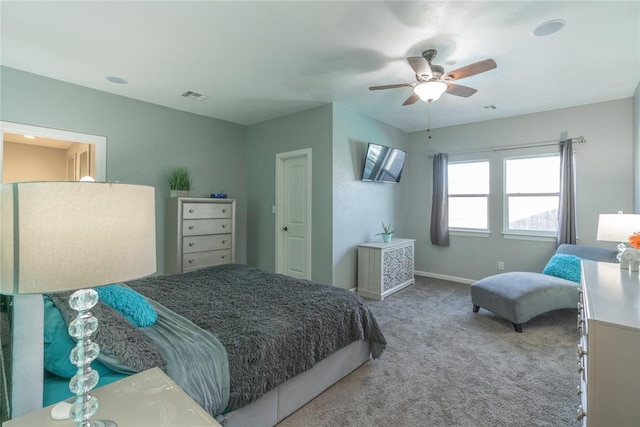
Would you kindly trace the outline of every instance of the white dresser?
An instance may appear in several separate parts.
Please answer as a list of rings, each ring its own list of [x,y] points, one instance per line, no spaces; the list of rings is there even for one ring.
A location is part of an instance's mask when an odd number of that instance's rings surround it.
[[[577,412],[583,426],[594,427],[631,427],[640,425],[640,278],[638,273],[620,269],[619,264],[595,262],[582,260],[582,279],[578,309],[578,327],[580,334],[580,341],[578,345],[578,370],[580,374],[580,386],[581,404]]]
[[[175,197],[167,199],[166,221],[165,274],[185,272],[211,266],[235,262],[235,199],[219,199]]]
[[[390,243],[367,243],[359,245],[358,250],[358,293],[364,297],[377,300],[382,300],[389,295],[415,283],[414,272],[414,239],[392,239]]]

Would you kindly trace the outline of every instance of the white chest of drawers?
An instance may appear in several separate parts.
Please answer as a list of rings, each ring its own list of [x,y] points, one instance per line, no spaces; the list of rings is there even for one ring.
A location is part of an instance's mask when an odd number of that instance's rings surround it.
[[[640,278],[638,273],[620,269],[618,264],[583,261],[578,323],[581,341],[578,345],[578,369],[580,373],[580,385],[581,405],[578,411],[578,417],[585,427],[630,427],[640,425]]]
[[[179,197],[167,199],[166,222],[165,273],[170,274],[190,271],[210,266],[235,262],[235,200],[229,199],[185,198]]]
[[[358,293],[364,297],[377,300],[382,300],[389,295],[415,283],[414,272],[414,239],[392,239],[390,243],[367,243],[359,245],[358,250]]]

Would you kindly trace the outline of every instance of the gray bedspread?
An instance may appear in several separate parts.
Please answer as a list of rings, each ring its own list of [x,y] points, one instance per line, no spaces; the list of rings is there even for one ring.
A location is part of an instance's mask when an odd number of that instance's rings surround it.
[[[133,374],[156,366],[162,369],[205,410],[214,416],[223,413],[228,404],[230,387],[228,359],[225,348],[213,334],[195,326],[186,319],[154,301],[148,300],[158,314],[157,322],[152,326],[144,328],[136,328],[110,307],[100,302],[91,310],[99,322],[99,328],[92,338],[102,347],[98,360],[114,371],[126,374]],[[76,314],[68,305],[70,292],[49,295],[68,325]]]
[[[225,348],[213,334],[195,326],[188,320],[152,300],[148,300],[158,314],[158,320],[154,326],[141,329],[146,336],[156,345],[166,364],[166,373],[174,381],[202,407],[213,416],[223,413],[228,404],[230,383],[228,360]]]
[[[228,264],[182,274],[153,277],[126,282],[128,286],[180,315],[214,335],[222,342],[228,354],[230,377],[230,393],[227,411],[234,410],[252,402],[285,381],[307,370],[331,354],[354,341],[365,340],[370,343],[372,356],[378,358],[387,344],[375,319],[362,298],[347,290],[267,272],[242,265]]]

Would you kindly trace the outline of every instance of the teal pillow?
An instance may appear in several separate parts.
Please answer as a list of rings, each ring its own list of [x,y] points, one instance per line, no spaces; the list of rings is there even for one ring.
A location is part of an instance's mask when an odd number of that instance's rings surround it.
[[[549,275],[572,281],[577,283],[581,283],[581,258],[574,255],[564,254],[554,254],[552,257],[544,268],[543,273]]]
[[[114,284],[106,286],[95,288],[99,295],[100,301],[117,311],[128,321],[136,327],[146,327],[154,325],[157,320],[157,314],[155,310],[147,301],[145,297],[128,287]]]
[[[77,367],[71,363],[69,358],[71,350],[75,347],[75,342],[71,337],[68,332],[67,326],[60,311],[57,309],[49,297],[44,296],[44,366],[47,371],[63,378],[71,378],[77,373]],[[97,360],[91,363],[92,368],[98,372],[100,376],[113,372]]]

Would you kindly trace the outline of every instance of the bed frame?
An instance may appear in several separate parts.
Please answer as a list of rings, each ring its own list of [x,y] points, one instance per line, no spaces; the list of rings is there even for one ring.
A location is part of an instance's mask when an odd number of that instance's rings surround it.
[[[229,413],[221,423],[226,427],[270,427],[275,425],[317,396],[332,385],[342,379],[369,359],[370,351],[369,342],[358,341],[350,344],[318,363],[311,369],[290,379],[252,403]]]
[[[254,427],[267,427],[274,426],[335,383],[370,359],[370,347],[368,342],[358,341],[350,344],[318,363],[311,369],[287,381],[250,404],[226,414],[221,422],[226,427],[244,427],[250,425]],[[42,408],[44,359],[43,352],[43,336],[44,308],[42,295],[19,295],[14,297],[12,313],[12,363],[11,418]]]

